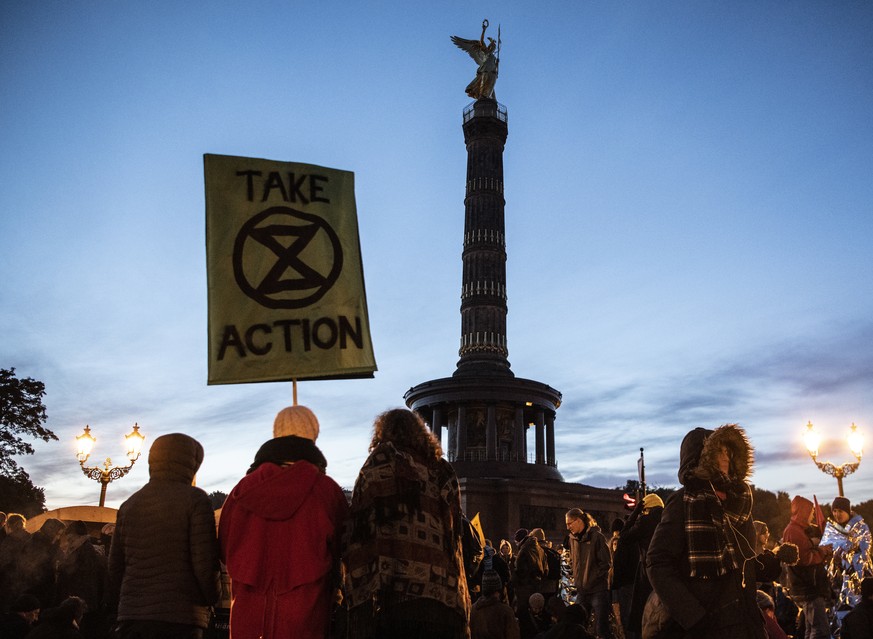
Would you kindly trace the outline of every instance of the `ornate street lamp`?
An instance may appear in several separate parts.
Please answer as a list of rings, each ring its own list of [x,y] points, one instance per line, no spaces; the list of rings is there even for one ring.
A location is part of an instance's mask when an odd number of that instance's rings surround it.
[[[126,454],[130,462],[127,466],[113,466],[110,458],[106,459],[103,469],[97,466],[91,467],[85,466],[96,439],[91,435],[90,428],[87,424],[82,434],[76,437],[77,447],[77,458],[84,474],[88,477],[101,483],[101,491],[99,503],[100,508],[104,506],[107,487],[109,483],[126,475],[140,456],[142,445],[145,438],[140,432],[137,424],[135,424],[131,433],[125,436],[126,448]]]
[[[850,450],[857,461],[837,466],[830,462],[822,462],[817,460],[821,436],[812,423],[808,422],[804,436],[804,442],[812,459],[821,471],[832,476],[837,479],[839,496],[844,496],[842,481],[844,477],[853,473],[857,470],[861,461],[863,450],[863,436],[858,430],[856,425],[852,423],[847,440]]]

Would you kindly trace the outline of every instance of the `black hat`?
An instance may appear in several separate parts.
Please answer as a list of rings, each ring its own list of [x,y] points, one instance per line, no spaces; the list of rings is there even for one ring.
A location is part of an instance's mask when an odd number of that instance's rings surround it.
[[[514,537],[516,543],[519,543],[529,535],[529,530],[525,528],[520,528],[515,532]]]
[[[850,501],[848,498],[840,496],[835,498],[832,504],[832,510],[837,509],[842,510],[848,513],[851,512],[851,508]]]
[[[67,530],[77,535],[87,535],[88,533],[87,527],[83,520],[76,520],[69,523],[67,527]]]
[[[487,570],[483,572],[481,584],[481,592],[483,596],[486,596],[499,591],[502,590],[503,586],[501,579],[498,573],[493,570]]]
[[[44,533],[50,537],[54,537],[59,532],[65,529],[65,524],[57,518],[50,518],[45,520],[45,521],[40,528],[40,532]]]

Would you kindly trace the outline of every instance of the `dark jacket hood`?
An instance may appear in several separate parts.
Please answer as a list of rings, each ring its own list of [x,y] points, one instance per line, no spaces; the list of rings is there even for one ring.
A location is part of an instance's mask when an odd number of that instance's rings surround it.
[[[162,480],[179,482],[191,484],[204,458],[204,450],[200,443],[188,435],[177,433],[159,436],[151,446],[148,457],[150,478],[156,480]]]
[[[229,497],[237,500],[240,507],[263,519],[280,521],[292,518],[313,490],[316,485],[325,475],[312,463],[302,460],[282,467],[272,463],[264,463],[243,478],[232,491]]]
[[[711,480],[719,473],[717,455],[723,445],[731,452],[730,478],[746,482],[751,474],[753,462],[753,450],[742,428],[736,424],[727,424],[712,430],[698,427],[689,432],[684,438],[680,447],[680,463],[678,478],[683,487],[692,478]]]

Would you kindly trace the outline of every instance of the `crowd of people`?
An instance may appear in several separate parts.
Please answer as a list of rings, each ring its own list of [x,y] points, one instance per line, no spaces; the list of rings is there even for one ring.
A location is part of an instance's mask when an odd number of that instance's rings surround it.
[[[121,505],[115,522],[93,537],[84,522],[45,521],[38,531],[28,534],[21,514],[0,515],[0,638],[47,637],[97,639],[199,639],[208,631],[221,591],[222,568],[231,579],[230,636],[234,639],[595,639],[805,639],[873,637],[873,570],[870,529],[844,496],[834,499],[827,521],[816,504],[800,495],[791,501],[791,521],[774,544],[767,524],[752,519],[752,489],[748,482],[755,455],[743,429],[734,424],[688,432],[680,445],[679,488],[664,501],[656,494],[645,495],[627,518],[615,520],[607,531],[584,509],[570,506],[565,515],[566,537],[550,541],[542,528],[520,529],[495,544],[463,512],[459,482],[436,439],[418,415],[405,409],[390,410],[376,417],[368,454],[349,500],[327,473],[327,461],[316,444],[320,424],[310,409],[297,405],[278,412],[272,435],[258,450],[247,473],[229,493],[217,525],[208,495],[192,483],[205,454],[200,443],[183,433],[157,437],[149,452],[149,482]]]
[[[21,637],[56,637],[79,636],[66,633],[81,628],[84,632],[98,636],[108,632],[108,623],[102,615],[107,563],[106,555],[114,525],[103,526],[99,538],[91,535],[83,521],[75,521],[65,524],[57,519],[47,519],[33,535],[25,530],[26,521],[22,515],[0,513],[0,614],[0,639],[17,639]]]

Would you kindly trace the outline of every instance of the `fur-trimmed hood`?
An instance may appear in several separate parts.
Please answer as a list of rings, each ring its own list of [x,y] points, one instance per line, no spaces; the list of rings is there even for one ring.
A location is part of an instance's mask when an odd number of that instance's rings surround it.
[[[731,453],[731,459],[729,477],[734,480],[747,481],[752,472],[753,460],[753,449],[743,429],[738,424],[727,424],[712,430],[696,428],[688,433],[683,440],[680,449],[680,464],[678,478],[683,486],[691,477],[711,481],[719,472],[717,456],[722,446],[726,447]]]

